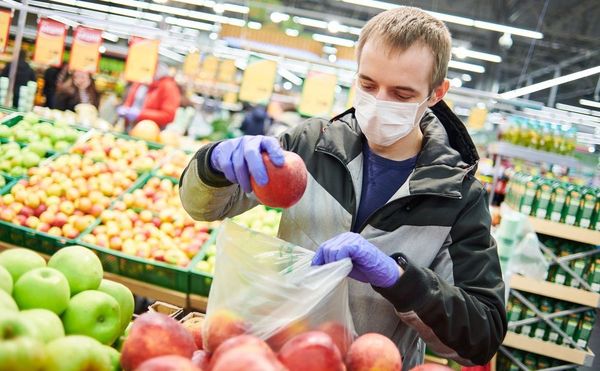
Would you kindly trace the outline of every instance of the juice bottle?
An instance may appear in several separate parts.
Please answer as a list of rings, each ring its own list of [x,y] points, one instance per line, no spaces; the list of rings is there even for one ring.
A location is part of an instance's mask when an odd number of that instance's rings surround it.
[[[550,181],[540,178],[538,181],[538,188],[536,196],[536,206],[535,217],[542,219],[546,219],[550,215],[549,211],[551,195],[552,195],[552,186]]]
[[[596,199],[594,215],[593,215],[591,224],[590,229],[600,230],[600,188],[596,188]]]
[[[548,341],[561,345],[563,342],[563,340],[556,331],[551,331],[548,335]],[[552,322],[557,326],[562,329],[566,321],[566,316],[556,317],[552,318]],[[559,312],[563,311],[567,309],[567,307],[564,302],[560,301],[555,303],[554,312]]]
[[[565,208],[566,212],[565,213],[564,222],[569,225],[576,225],[580,214],[581,206],[583,199],[581,189],[576,185],[572,184],[567,187],[567,196]]]
[[[550,219],[555,222],[563,222],[563,209],[565,208],[566,196],[567,198],[566,188],[564,183],[556,182],[554,188],[551,202],[552,204],[552,210]]]
[[[582,188],[582,200],[580,216],[578,225],[583,228],[588,228],[592,225],[596,204],[596,192],[593,188],[589,187]]]
[[[524,190],[525,188],[524,195],[520,207],[520,211],[526,215],[530,215],[535,212],[535,207],[534,203],[538,188],[538,176],[528,177],[528,178],[524,185]]]

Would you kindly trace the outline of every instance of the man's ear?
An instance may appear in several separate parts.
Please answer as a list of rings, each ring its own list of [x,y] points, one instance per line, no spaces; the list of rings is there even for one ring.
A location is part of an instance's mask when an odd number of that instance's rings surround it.
[[[450,80],[446,78],[440,85],[433,90],[432,97],[430,98],[428,106],[431,107],[438,103],[441,99],[442,100],[448,91],[450,87]]]

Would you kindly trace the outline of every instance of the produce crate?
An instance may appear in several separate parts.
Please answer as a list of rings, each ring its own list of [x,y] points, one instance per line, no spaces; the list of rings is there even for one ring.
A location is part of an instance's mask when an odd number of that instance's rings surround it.
[[[216,238],[218,234],[218,229],[212,230],[211,236],[205,243],[200,251],[191,261],[189,267],[189,293],[198,295],[208,297],[214,276],[205,272],[200,271],[195,268],[197,263],[205,259],[207,248],[216,242]]]
[[[89,248],[96,252],[101,261],[105,271],[147,283],[152,284],[177,291],[187,293],[189,288],[188,269],[165,263],[144,258],[125,254],[119,251],[106,248],[86,243],[78,239],[75,243]]]
[[[51,255],[59,249],[66,246],[75,244],[74,240],[56,236],[43,232],[2,220],[0,220],[0,240],[16,246],[29,248],[43,254]],[[15,179],[0,190],[0,195],[4,195],[10,192],[12,188],[19,180]]]

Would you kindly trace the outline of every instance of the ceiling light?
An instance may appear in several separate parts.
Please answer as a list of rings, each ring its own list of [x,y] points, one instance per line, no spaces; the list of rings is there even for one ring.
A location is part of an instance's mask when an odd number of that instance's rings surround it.
[[[464,59],[468,57],[487,61],[497,63],[499,63],[503,60],[500,56],[493,54],[475,51],[462,47],[456,47],[452,48],[452,52],[457,58]]]
[[[592,107],[599,108],[600,108],[600,102],[596,101],[589,100],[585,99],[580,99],[579,102],[579,104]]]
[[[285,30],[286,35],[293,37],[295,37],[299,36],[299,31],[295,29],[291,29],[289,28]]]
[[[287,14],[279,12],[273,12],[272,14],[271,12],[270,18],[273,23],[278,23],[283,22],[289,20],[290,16]]]
[[[293,87],[292,83],[288,81],[287,81],[283,83],[283,88],[286,90],[291,90]]]
[[[220,3],[218,3],[213,6],[213,9],[216,14],[220,14],[224,13],[225,9],[224,10],[224,5]]]
[[[105,31],[103,32],[102,33],[102,38],[103,38],[110,41],[115,43],[118,42],[119,38],[117,35]]]
[[[454,78],[450,80],[450,83],[452,87],[461,87],[462,85],[462,80],[459,78]]]
[[[458,69],[464,70],[476,73],[484,73],[485,71],[485,67],[480,65],[462,62],[452,60],[450,61],[449,62],[448,67]]]
[[[184,57],[179,54],[172,51],[168,49],[164,48],[160,47],[162,48],[159,48],[159,54],[178,62],[182,62],[184,61]]]
[[[348,39],[347,39],[336,37],[320,34],[313,34],[312,38],[316,41],[348,47],[352,47],[355,45],[355,41]]]
[[[249,13],[249,7],[241,5],[227,3],[223,3],[225,4],[222,4],[225,11],[236,12],[236,13],[247,14]]]
[[[327,24],[327,28],[330,33],[334,33],[334,34],[340,31],[340,24],[338,21],[332,20]]]
[[[334,54],[330,54],[328,57],[329,62],[331,63],[335,63],[337,60],[337,56]]]
[[[69,26],[73,28],[74,29],[79,25],[78,23],[64,17],[63,17],[56,15],[52,15],[48,17],[48,18],[52,19],[67,26]]]
[[[324,21],[314,19],[310,18],[300,17],[295,16],[292,18],[295,23],[300,24],[306,26],[324,29],[327,29],[328,25],[328,23]]]
[[[206,31],[210,31],[213,29],[213,25],[208,23],[194,21],[173,17],[167,17],[164,21],[168,24],[197,29]]]
[[[572,81],[590,76],[596,74],[600,73],[600,66],[596,66],[591,68],[555,78],[531,85],[518,89],[510,91],[500,94],[501,97],[505,99],[510,99],[514,98],[535,92]]]
[[[536,39],[543,39],[543,34],[539,32],[513,27],[487,22],[474,20],[469,18],[456,16],[448,14],[429,11],[426,11],[431,15],[445,22],[474,27],[504,33],[512,33],[510,34]],[[374,0],[338,0],[348,3],[386,10],[402,7],[400,5]]]
[[[262,28],[262,24],[258,22],[252,21],[251,21],[247,23],[247,27],[256,30],[260,30]]]
[[[209,38],[212,40],[217,40],[218,38],[218,34],[214,32],[212,32],[211,34],[210,32]]]
[[[100,54],[102,54],[106,52],[106,47],[103,45],[101,45],[98,50]]]
[[[302,79],[288,70],[280,67],[278,70],[279,75],[280,75],[295,85],[299,86],[303,83]]]
[[[468,82],[472,81],[472,79],[471,75],[467,74],[462,74],[462,76],[461,77],[463,81]]]

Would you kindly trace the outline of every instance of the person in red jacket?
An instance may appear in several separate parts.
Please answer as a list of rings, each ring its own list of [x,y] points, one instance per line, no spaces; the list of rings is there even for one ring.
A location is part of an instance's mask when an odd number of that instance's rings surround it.
[[[120,116],[125,118],[129,125],[148,119],[155,122],[163,129],[174,120],[175,113],[181,102],[181,93],[174,79],[168,75],[168,69],[167,65],[163,63],[159,63],[154,77],[154,81],[149,85],[137,83],[133,84],[124,103],[117,111]]]

